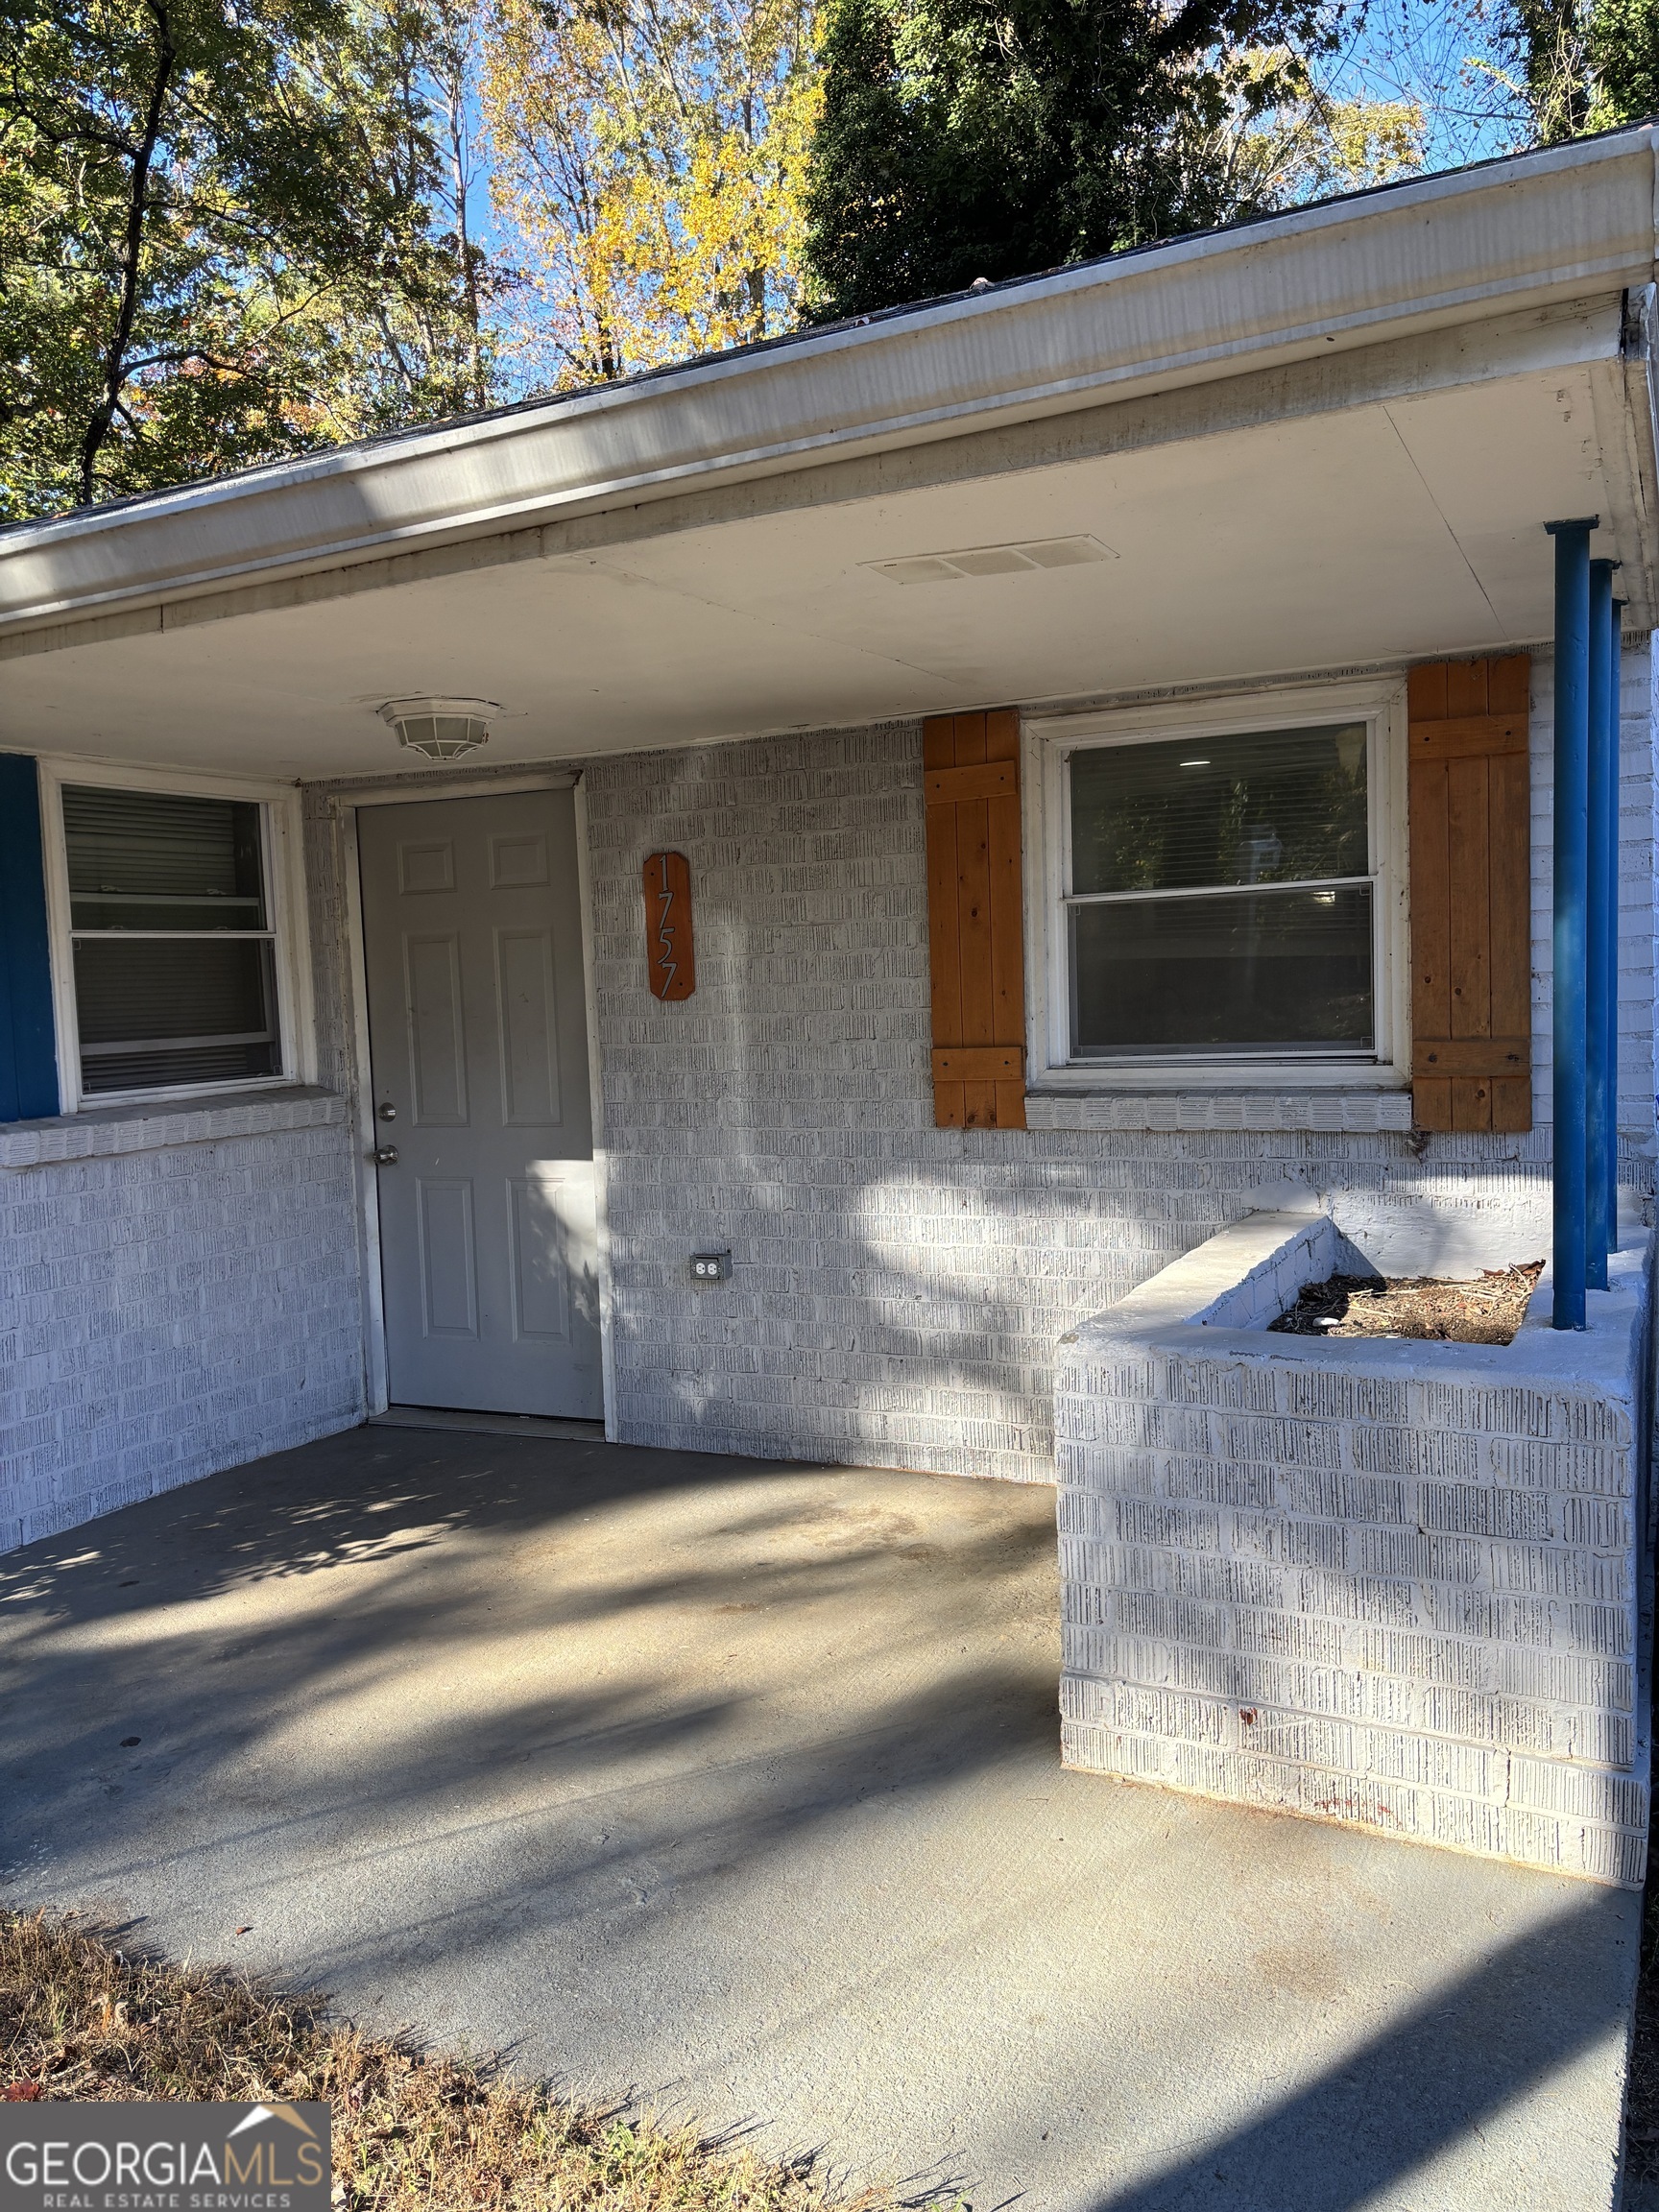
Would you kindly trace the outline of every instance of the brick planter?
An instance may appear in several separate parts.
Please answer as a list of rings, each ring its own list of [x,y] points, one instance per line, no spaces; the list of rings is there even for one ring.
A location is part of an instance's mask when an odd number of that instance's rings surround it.
[[[1064,1609],[1063,1743],[1067,1765],[1635,1887],[1645,1874],[1649,1769],[1638,1561],[1647,1556],[1648,1287],[1646,1235],[1633,1230],[1582,1334],[1550,1330],[1548,1275],[1513,1345],[1494,1347],[1265,1334],[1303,1284],[1366,1262],[1325,1215],[1254,1214],[1190,1254],[1062,1342],[1055,1408]]]

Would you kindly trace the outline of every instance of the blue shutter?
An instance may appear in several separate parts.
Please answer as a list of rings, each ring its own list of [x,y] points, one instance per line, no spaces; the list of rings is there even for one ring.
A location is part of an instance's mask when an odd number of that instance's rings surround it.
[[[60,1111],[37,778],[33,757],[0,752],[0,1123],[56,1115]]]

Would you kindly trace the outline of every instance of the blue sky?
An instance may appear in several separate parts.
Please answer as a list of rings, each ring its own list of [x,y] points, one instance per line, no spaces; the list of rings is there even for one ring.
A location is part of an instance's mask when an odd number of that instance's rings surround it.
[[[1342,53],[1328,73],[1333,88],[1376,99],[1409,99],[1423,107],[1429,127],[1429,167],[1436,170],[1502,155],[1518,143],[1516,104],[1501,76],[1505,60],[1493,34],[1503,12],[1498,0],[1372,0],[1361,24],[1350,33]]]
[[[1325,87],[1336,97],[1408,101],[1422,108],[1427,127],[1428,168],[1437,170],[1501,155],[1524,142],[1518,105],[1503,82],[1503,57],[1493,35],[1505,0],[1371,0],[1361,12],[1357,7],[1339,50],[1319,67]],[[482,118],[474,99],[468,106],[480,165],[467,199],[471,235],[510,261],[525,250],[510,229],[496,223],[491,204]],[[532,306],[522,298],[500,310],[503,324],[516,324]]]

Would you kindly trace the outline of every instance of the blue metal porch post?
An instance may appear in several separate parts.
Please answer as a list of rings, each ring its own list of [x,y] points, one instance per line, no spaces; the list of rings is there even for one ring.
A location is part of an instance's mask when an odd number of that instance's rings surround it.
[[[1611,756],[1612,719],[1609,708],[1613,563],[1602,559],[1589,562],[1586,982],[1586,1226],[1585,1275],[1587,1288],[1608,1288],[1607,1262],[1616,1228],[1609,1215],[1609,1056],[1610,881],[1614,865],[1611,793],[1615,779]]]
[[[1606,981],[1607,1010],[1606,1081],[1607,1085],[1607,1214],[1610,1250],[1618,1249],[1618,1065],[1620,947],[1620,817],[1622,753],[1620,708],[1622,669],[1622,601],[1612,597],[1609,608],[1609,777],[1606,800],[1608,814],[1606,832],[1608,858],[1606,892],[1609,954]]]
[[[1578,518],[1545,525],[1555,541],[1553,935],[1553,1327],[1581,1330],[1586,1324],[1586,1057],[1589,690],[1589,538],[1598,518]]]

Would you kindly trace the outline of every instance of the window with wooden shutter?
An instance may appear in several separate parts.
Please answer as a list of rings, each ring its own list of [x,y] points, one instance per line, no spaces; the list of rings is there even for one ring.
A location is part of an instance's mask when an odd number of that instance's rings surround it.
[[[1528,748],[1529,658],[1521,656],[1414,667],[1408,678],[1409,747],[1408,810],[1413,1048],[1413,1118],[1423,1130],[1521,1132],[1531,1127],[1530,850]]]
[[[1018,713],[1005,710],[929,718],[923,726],[932,1011],[932,1071],[937,1126],[1024,1128],[1024,973]]]

